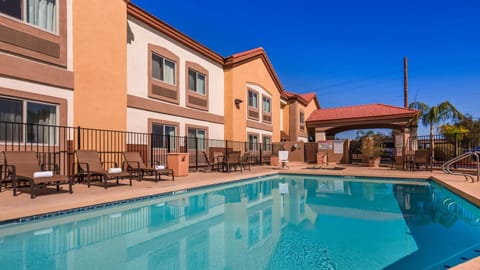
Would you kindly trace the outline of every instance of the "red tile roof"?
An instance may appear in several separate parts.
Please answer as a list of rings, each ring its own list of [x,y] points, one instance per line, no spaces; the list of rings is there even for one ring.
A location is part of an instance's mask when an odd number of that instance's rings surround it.
[[[413,114],[417,113],[415,110],[405,109],[406,108],[382,104],[369,104],[367,105],[362,105],[352,106],[333,108],[323,109],[319,109],[313,112],[307,120],[308,121],[319,121],[336,120],[358,118],[365,118],[383,116],[395,116]]]
[[[301,97],[309,103],[310,103],[312,99],[316,97],[316,94],[314,93],[305,93],[303,94],[297,94]]]

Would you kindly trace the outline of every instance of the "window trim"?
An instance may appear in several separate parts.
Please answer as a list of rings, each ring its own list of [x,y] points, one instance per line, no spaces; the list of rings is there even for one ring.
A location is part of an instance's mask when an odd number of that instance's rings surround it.
[[[20,122],[22,129],[22,137],[20,141],[6,141],[0,140],[0,142],[8,144],[11,142],[14,144],[26,145],[31,144],[43,145],[54,146],[59,146],[61,142],[60,141],[60,136],[59,131],[63,133],[62,129],[57,129],[57,127],[62,126],[61,122],[61,104],[46,101],[42,100],[36,100],[26,97],[10,96],[2,94],[0,90],[0,98],[15,101],[21,102],[21,122]],[[51,126],[54,130],[56,134],[55,134],[53,143],[49,142],[40,142],[28,141],[28,133],[27,129],[28,119],[28,103],[32,103],[37,104],[51,106],[55,108],[55,124],[37,124],[40,125]],[[29,124],[38,125],[35,123],[31,123]]]
[[[299,130],[301,133],[305,133],[306,127],[305,118],[305,114],[304,110],[299,110]],[[302,124],[301,117],[303,113],[303,122]]]
[[[262,94],[262,122],[270,124],[272,123],[272,118],[271,120],[272,114],[272,99],[271,97],[264,94]],[[268,112],[264,111],[264,104],[263,100],[265,99],[268,99],[270,102],[270,112]],[[265,120],[265,117],[263,116],[268,116],[270,117],[270,121]]]
[[[196,63],[187,61],[185,63],[185,97],[186,101],[185,102],[186,106],[192,108],[207,111],[209,110],[209,73],[207,69]],[[200,94],[193,90],[189,89],[189,71],[190,69],[205,76],[205,95]],[[197,99],[207,104],[204,106],[190,102],[190,99]]]
[[[56,6],[57,18],[57,32],[55,33],[5,14],[0,14],[0,43],[0,50],[5,51],[63,67],[67,67],[67,0],[57,0]],[[19,37],[15,39],[7,39],[12,36]]]
[[[179,125],[181,125],[177,122],[168,121],[154,118],[149,118],[148,121],[148,133],[151,134],[153,133],[153,124],[160,125],[165,125],[174,126],[176,129],[175,141],[175,145],[179,148],[180,148],[179,139],[179,131],[180,133]],[[150,150],[153,146],[152,144],[151,146],[151,141],[149,140],[148,146]],[[155,148],[158,149],[168,149],[168,147],[163,147],[165,148]],[[176,149],[179,151],[180,151],[180,149]],[[148,158],[151,159],[151,157]]]
[[[148,68],[147,72],[148,82],[148,96],[151,98],[160,100],[172,103],[179,104],[179,70],[180,60],[178,56],[172,52],[165,48],[152,44],[148,44]],[[172,85],[157,79],[153,78],[152,73],[152,63],[153,65],[152,57],[153,53],[159,56],[175,63],[175,85]],[[164,95],[153,93],[153,89],[154,87],[158,88],[160,91],[175,92],[175,99]]]
[[[261,138],[260,133],[248,132],[247,133],[247,150],[250,151],[258,151],[259,149],[257,147],[260,142]],[[257,142],[255,147],[251,148],[250,136],[256,136],[257,138]]]
[[[185,124],[185,137],[188,137],[189,139],[188,132],[189,128],[204,130],[205,132],[205,147],[204,151],[206,151],[208,148],[209,128],[206,126],[195,125],[189,124]],[[191,147],[190,149],[192,149]]]
[[[260,113],[259,98],[261,97],[260,92],[251,88],[247,88],[247,118],[250,119],[259,121],[260,119]],[[257,97],[257,108],[250,106],[249,101],[249,92],[256,93]],[[254,117],[250,115],[250,112],[255,113],[259,116],[258,117]]]
[[[271,144],[272,146],[272,136],[270,135],[262,134],[262,144],[263,148],[262,150],[266,151],[270,151],[272,150],[271,146],[272,148]],[[265,138],[269,138],[270,140],[270,144],[269,142],[270,146],[269,149],[266,149],[266,145],[264,141]]]

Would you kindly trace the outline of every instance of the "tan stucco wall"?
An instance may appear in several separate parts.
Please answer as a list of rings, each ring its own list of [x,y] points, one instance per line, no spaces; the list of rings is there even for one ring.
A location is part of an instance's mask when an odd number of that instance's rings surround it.
[[[126,50],[126,27],[127,17],[126,2],[122,0],[101,1],[93,0],[73,1],[73,29],[74,87],[74,125],[85,127],[107,129],[126,130],[127,89],[126,62],[127,57]]]
[[[272,141],[277,143],[280,139],[280,94],[281,90],[277,88],[263,61],[258,58],[226,70],[224,75],[225,87],[225,94],[224,98],[225,110],[225,140],[244,141],[247,139],[247,118],[248,96],[247,84],[254,84],[260,86],[266,91],[271,94],[272,120],[272,124],[273,129],[272,136]],[[234,103],[235,98],[243,101],[237,110]],[[265,133],[269,133],[267,130]]]
[[[289,125],[290,121],[290,114],[289,116],[290,110],[290,106],[286,105],[285,105],[283,109],[283,131],[288,135],[289,135],[290,129]]]

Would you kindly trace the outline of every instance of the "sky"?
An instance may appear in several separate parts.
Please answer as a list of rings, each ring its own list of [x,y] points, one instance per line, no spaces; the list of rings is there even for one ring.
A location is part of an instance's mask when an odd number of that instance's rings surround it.
[[[388,1],[382,0],[303,0],[289,1],[215,0],[211,1],[179,0],[172,1],[156,0],[131,0],[137,5],[224,57],[258,47],[264,48],[285,90],[297,93],[315,92],[322,108],[378,103],[403,106],[403,58],[408,56],[408,74],[409,102],[420,101],[432,106],[448,99],[460,112],[480,118],[480,0],[416,0]],[[427,128],[421,128],[418,133],[427,134]]]

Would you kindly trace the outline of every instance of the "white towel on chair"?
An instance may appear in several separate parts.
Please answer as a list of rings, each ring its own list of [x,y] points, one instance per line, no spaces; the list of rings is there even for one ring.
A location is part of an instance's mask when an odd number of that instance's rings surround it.
[[[40,171],[38,172],[34,172],[33,177],[34,178],[51,177],[53,176],[53,171]]]
[[[163,165],[156,165],[155,168],[156,170],[160,170],[165,169],[165,166]]]
[[[122,171],[122,169],[120,168],[109,168],[108,171],[108,173],[113,174],[117,173],[121,173]]]

